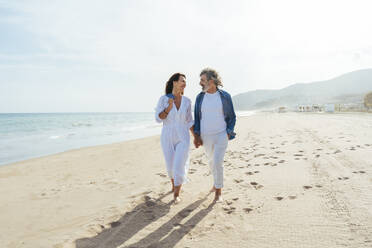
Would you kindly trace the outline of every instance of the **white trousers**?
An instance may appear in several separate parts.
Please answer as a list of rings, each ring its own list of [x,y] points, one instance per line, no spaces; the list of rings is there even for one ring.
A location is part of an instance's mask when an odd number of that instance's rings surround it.
[[[228,144],[228,138],[227,134],[224,130],[223,132],[217,134],[211,135],[205,135],[201,134],[201,136],[206,154],[214,181],[214,186],[217,190],[223,187],[223,179],[224,175],[223,168],[224,157]]]
[[[178,186],[186,182],[187,182],[187,173],[189,165],[189,158],[188,160],[190,143],[189,139],[181,141],[180,140],[177,135],[173,135],[165,136],[162,135],[161,141],[162,147],[167,169],[167,171],[169,178],[174,179],[174,186]]]

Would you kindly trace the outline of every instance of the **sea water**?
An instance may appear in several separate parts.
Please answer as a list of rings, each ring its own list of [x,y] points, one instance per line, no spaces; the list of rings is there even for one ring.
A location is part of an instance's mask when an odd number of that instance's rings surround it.
[[[0,114],[0,165],[56,153],[83,147],[119,142],[129,140],[160,134],[161,128],[161,124],[155,122],[154,113],[34,113],[20,114]]]
[[[57,153],[69,150],[90,146],[115,143],[160,134],[162,125],[155,122],[155,118],[154,113],[136,113],[53,113],[0,114],[0,165],[2,165],[23,160]],[[254,115],[254,111],[236,111],[238,117]]]

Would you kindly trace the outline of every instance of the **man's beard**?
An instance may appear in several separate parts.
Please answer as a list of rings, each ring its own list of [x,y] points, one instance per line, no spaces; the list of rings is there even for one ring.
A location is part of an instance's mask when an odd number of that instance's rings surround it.
[[[204,93],[208,91],[210,87],[209,83],[207,83],[207,84],[202,86],[202,90]]]

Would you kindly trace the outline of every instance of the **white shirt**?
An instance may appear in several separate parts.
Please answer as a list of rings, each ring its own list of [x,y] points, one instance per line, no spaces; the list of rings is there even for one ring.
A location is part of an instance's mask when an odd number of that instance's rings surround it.
[[[221,132],[226,131],[226,123],[224,117],[223,108],[220,93],[216,92],[212,94],[206,92],[204,96],[201,108],[201,134],[206,135],[216,134]]]
[[[163,123],[162,134],[162,138],[171,140],[171,137],[177,137],[176,139],[184,140],[187,143],[190,138],[189,129],[193,126],[194,122],[192,117],[191,106],[191,100],[183,95],[181,101],[178,111],[174,103],[172,108],[165,119],[160,119],[159,115],[163,110],[169,106],[168,102],[169,98],[164,95],[159,99],[156,109],[155,107],[155,118],[158,123]]]

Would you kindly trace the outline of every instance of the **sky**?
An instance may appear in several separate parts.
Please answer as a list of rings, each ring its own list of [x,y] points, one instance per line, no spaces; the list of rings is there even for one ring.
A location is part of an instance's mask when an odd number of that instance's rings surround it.
[[[192,0],[185,1],[171,0],[106,0],[0,0],[0,113],[57,112],[151,112],[164,91],[165,83],[174,72],[186,73],[187,83],[185,94],[194,102],[196,95],[200,92],[199,73],[205,67],[215,68],[220,74],[224,84],[224,89],[233,95],[257,89],[279,89],[295,83],[303,83],[330,79],[348,72],[372,67],[372,47],[371,16],[372,1],[351,0],[253,0],[220,1]]]

